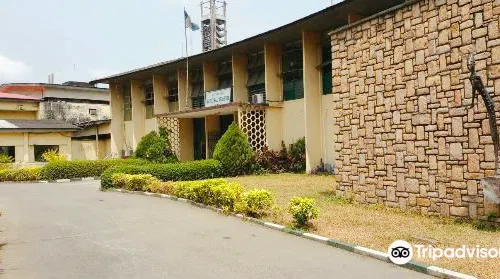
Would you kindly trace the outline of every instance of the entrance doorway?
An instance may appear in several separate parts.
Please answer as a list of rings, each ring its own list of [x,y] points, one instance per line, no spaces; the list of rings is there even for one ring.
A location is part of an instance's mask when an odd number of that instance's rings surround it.
[[[194,140],[193,144],[194,150],[193,149],[194,155],[194,160],[202,160],[206,158],[206,148],[205,127],[205,119],[203,118],[196,118],[194,119],[193,120],[193,130]]]

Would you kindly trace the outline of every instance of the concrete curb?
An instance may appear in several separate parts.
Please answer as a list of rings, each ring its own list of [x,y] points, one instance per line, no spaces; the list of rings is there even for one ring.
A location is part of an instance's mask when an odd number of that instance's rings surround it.
[[[247,221],[261,225],[271,229],[291,234],[338,248],[344,250],[386,262],[391,263],[388,254],[386,253],[374,250],[364,247],[345,243],[341,241],[310,233],[304,232],[286,227],[282,225],[264,221],[262,220],[235,213],[229,213],[228,215]],[[413,261],[399,266],[402,267],[440,278],[459,279],[478,279],[476,277],[434,266],[430,266],[426,264]],[[103,191],[133,194],[163,198],[180,201],[184,203],[188,203],[197,207],[209,209],[220,214],[224,213],[222,209],[217,208],[194,202],[183,198],[179,198],[175,196],[164,194],[155,194],[153,193],[110,188]]]
[[[67,179],[47,180],[25,181],[6,181],[0,182],[0,184],[5,183],[30,183],[34,184],[41,183],[47,184],[45,183],[63,183],[79,181],[91,181],[100,180],[100,177],[86,177],[84,178],[77,178]]]

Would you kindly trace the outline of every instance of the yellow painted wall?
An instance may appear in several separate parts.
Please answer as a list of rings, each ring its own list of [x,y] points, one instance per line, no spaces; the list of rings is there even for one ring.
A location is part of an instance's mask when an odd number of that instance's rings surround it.
[[[132,135],[133,135],[131,143],[133,151],[135,150],[139,141],[145,133],[145,128],[146,110],[144,102],[145,98],[143,91],[143,82],[138,80],[131,80],[132,106],[132,114],[133,130]]]
[[[39,109],[39,104],[36,102],[32,102],[12,101],[0,101],[0,111],[38,111]]]
[[[145,119],[145,124],[144,128],[145,130],[143,136],[148,133],[152,131],[156,131],[157,123],[157,117],[150,119]],[[140,139],[139,140],[140,142]]]
[[[281,53],[281,46],[274,44],[266,43],[264,48],[265,66],[265,86],[267,99],[270,103],[270,105],[276,105],[276,102],[279,102],[283,100],[282,95],[282,79],[280,79],[282,58]]]
[[[71,144],[72,148],[71,147],[72,153],[72,160],[96,160],[96,142],[93,140],[72,140]],[[99,146],[98,153],[99,159],[109,158],[110,151],[111,141],[110,139],[103,139],[99,141]]]
[[[72,159],[71,152],[71,132],[51,133],[24,133],[21,132],[17,133],[0,133],[0,146],[15,146],[15,163],[27,163],[35,161],[34,154],[34,145],[59,145],[59,153],[65,155],[70,160]]]
[[[303,32],[302,36],[303,56],[304,99],[304,107],[305,124],[306,146],[306,171],[310,172],[320,164],[323,153],[322,147],[321,118],[321,103],[322,99],[321,84],[321,72],[317,68],[321,63],[321,48],[320,35],[316,33]]]
[[[279,151],[282,147],[281,143],[283,139],[283,108],[277,107],[270,107],[266,109],[266,134],[267,144],[270,149]]]
[[[217,89],[218,85],[217,69],[217,65],[214,61],[210,63],[204,63],[203,65],[204,85],[204,92],[205,92]]]
[[[111,152],[113,158],[117,158],[121,157],[122,151],[124,148],[125,131],[124,116],[123,107],[124,109],[124,103],[123,94],[119,85],[111,83],[109,87],[110,87],[111,100],[110,104],[111,106],[111,122],[110,126],[111,134],[111,140],[110,144]]]
[[[194,160],[193,139],[194,141],[193,134],[193,119],[183,118],[179,118],[179,124],[180,150],[180,154],[179,159],[182,161],[190,161]]]
[[[248,102],[248,92],[246,84],[247,84],[247,69],[248,59],[247,55],[239,54],[234,54],[232,60],[233,84],[233,102]]]
[[[167,81],[167,76],[163,75],[154,75],[153,78],[154,100],[154,108],[155,114],[162,114],[170,112],[169,108],[169,104],[167,98],[168,94]]]
[[[0,119],[15,119],[32,120],[36,120],[37,118],[37,111],[0,111]]]
[[[305,126],[304,99],[295,100],[289,101],[284,102],[282,110],[282,130],[283,140],[287,146],[295,142],[299,139],[305,136]]]

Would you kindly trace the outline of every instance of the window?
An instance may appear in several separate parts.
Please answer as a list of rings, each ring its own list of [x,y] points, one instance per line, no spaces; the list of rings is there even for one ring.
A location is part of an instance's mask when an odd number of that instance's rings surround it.
[[[43,154],[48,151],[52,151],[51,150],[56,152],[59,153],[59,146],[57,145],[34,145],[34,149],[35,161],[38,162],[44,162],[44,160],[42,157]]]
[[[285,101],[290,100],[300,99],[304,97],[303,76],[303,58],[301,41],[299,41],[294,43],[288,44],[284,46],[283,55],[283,96]]]
[[[323,47],[322,52],[322,62],[321,66],[322,70],[322,84],[323,94],[325,95],[330,94],[333,92],[332,75],[332,61],[331,42],[327,41]]]
[[[149,80],[145,82],[144,87],[145,103],[146,107],[146,119],[150,119],[154,117],[154,93],[153,84],[151,80]]]
[[[203,73],[201,69],[197,69],[190,72],[191,95],[192,101],[192,107],[195,108],[199,108],[204,107],[204,94],[203,90],[204,86],[203,81]]]
[[[15,146],[0,146],[0,154],[4,154],[10,157],[15,158]]]
[[[232,87],[233,78],[232,71],[232,62],[230,61],[227,61],[219,63],[218,68],[218,75],[219,83],[218,88],[221,89],[228,88]]]
[[[89,109],[89,115],[92,116],[97,116],[97,109],[91,109],[93,108]]]
[[[168,85],[168,102],[178,102],[178,81],[174,73],[173,75],[169,75],[168,82],[167,87]]]
[[[132,106],[131,93],[131,89],[129,84],[127,84],[122,86],[122,92],[124,99],[124,121],[131,121],[132,119]]]
[[[264,94],[264,100],[265,98],[265,69],[264,54],[261,50],[261,52],[253,53],[248,56],[247,74],[248,74],[247,88],[248,88],[250,103],[251,101],[252,95],[257,94]]]

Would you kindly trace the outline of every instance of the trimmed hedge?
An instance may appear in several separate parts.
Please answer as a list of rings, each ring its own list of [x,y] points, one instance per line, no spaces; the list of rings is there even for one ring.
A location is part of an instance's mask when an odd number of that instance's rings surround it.
[[[42,168],[40,167],[23,167],[25,168],[14,169],[16,168],[4,169],[0,170],[0,182],[9,181],[31,181],[40,180],[41,178],[41,174]]]
[[[92,160],[70,161],[61,161],[51,162],[44,166],[41,174],[43,178],[47,180],[66,179],[90,177],[95,177],[100,176],[107,169],[111,167],[118,166],[139,164],[144,163],[144,160],[134,159],[112,159],[108,160]]]
[[[183,181],[207,179],[220,177],[223,173],[223,169],[219,161],[213,160],[203,160],[197,161],[166,164],[156,164],[134,165],[123,165],[110,168],[103,172],[101,178],[101,188],[105,189],[113,187],[112,180],[112,175],[116,173],[135,174],[149,174],[163,181]]]

